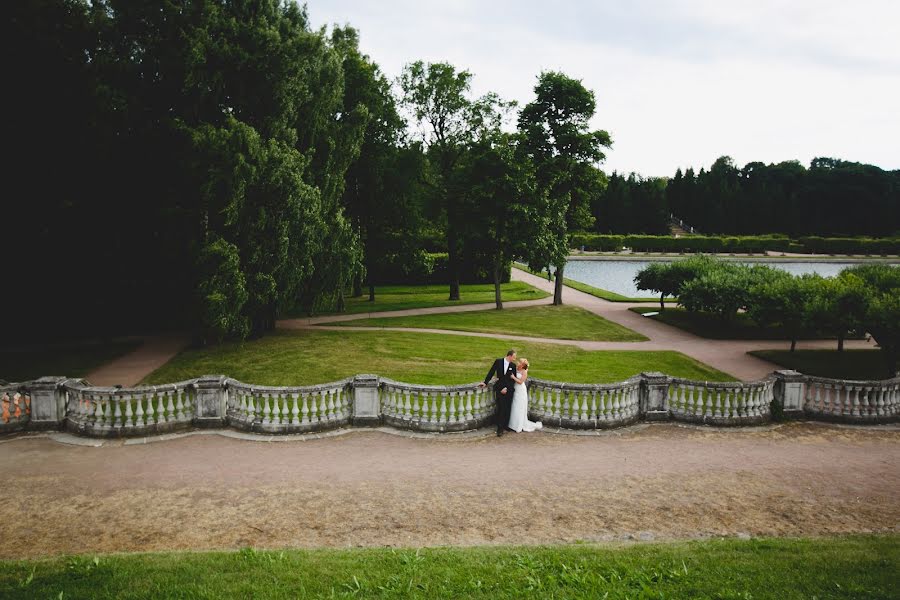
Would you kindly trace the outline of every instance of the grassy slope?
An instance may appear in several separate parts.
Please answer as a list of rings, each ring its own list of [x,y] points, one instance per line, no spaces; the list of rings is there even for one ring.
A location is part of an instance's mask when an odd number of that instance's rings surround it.
[[[748,353],[786,368],[792,369],[808,375],[842,379],[869,380],[891,378],[880,351],[876,350],[846,350],[842,353],[835,350],[797,350],[793,353],[786,350],[759,350]]]
[[[7,598],[272,598],[321,598],[344,597],[398,598],[622,598],[817,599],[895,599],[900,579],[900,536],[861,536],[847,538],[784,540],[723,540],[685,543],[591,546],[401,549],[301,550],[139,554],[65,558],[37,561],[3,562],[0,571],[0,596]]]
[[[48,375],[64,375],[70,377],[83,377],[96,368],[136,348],[141,343],[138,341],[119,341],[106,343],[74,344],[61,345],[37,350],[21,351],[0,351],[0,378],[9,381],[25,381]]]
[[[335,323],[335,325],[350,326],[429,328],[463,331],[523,335],[561,339],[603,341],[645,341],[646,337],[583,309],[577,307],[548,305],[505,309],[501,311],[494,310],[459,313],[424,315],[408,317],[387,317],[357,320]]]
[[[448,301],[449,287],[445,284],[437,285],[409,286],[376,286],[376,302],[369,302],[367,290],[363,296],[346,298],[346,313],[351,314],[443,306],[453,306],[464,304],[495,303],[493,284],[465,284],[460,286],[460,301]],[[503,301],[533,300],[548,297],[547,293],[537,289],[523,282],[509,282],[500,286]]]
[[[564,277],[563,279],[564,285],[602,299],[614,302],[649,302],[659,303],[658,297],[640,297],[634,298],[621,295],[611,291],[598,288]],[[546,277],[546,273],[537,272],[531,269],[526,265],[519,263],[515,263],[515,267],[532,274],[541,277]]]
[[[734,380],[730,376],[675,351],[585,351],[572,346],[504,341],[501,336],[496,339],[450,335],[392,332],[301,331],[277,331],[260,339],[183,352],[148,377],[147,383],[166,383],[210,373],[222,373],[249,383],[275,385],[302,385],[332,381],[360,373],[374,373],[395,379],[424,384],[457,384],[477,381],[483,377],[493,359],[503,355],[510,346],[517,348],[520,356],[531,359],[533,377],[573,382],[610,382],[624,379],[642,371],[660,371],[678,376],[715,381]]]

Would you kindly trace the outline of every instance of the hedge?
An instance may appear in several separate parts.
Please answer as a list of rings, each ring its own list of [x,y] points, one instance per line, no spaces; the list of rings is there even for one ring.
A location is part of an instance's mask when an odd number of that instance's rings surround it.
[[[642,252],[709,253],[761,253],[768,251],[802,253],[841,254],[900,254],[900,238],[826,238],[810,236],[793,240],[783,235],[735,236],[710,236],[696,235],[679,237],[647,235],[615,235],[575,233],[570,236],[570,247],[592,251],[614,251],[626,247]]]

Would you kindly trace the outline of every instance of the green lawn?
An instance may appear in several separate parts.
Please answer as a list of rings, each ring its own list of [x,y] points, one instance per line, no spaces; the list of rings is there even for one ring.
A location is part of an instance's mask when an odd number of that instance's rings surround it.
[[[733,599],[737,600],[852,599],[884,600],[896,598],[900,579],[900,536],[857,536],[844,538],[729,540],[621,545],[574,545],[539,547],[494,547],[395,549],[390,548],[260,551],[249,548],[234,552],[159,553],[69,557],[32,561],[0,561],[0,596],[5,598],[122,599],[153,598],[480,598]]]
[[[334,325],[349,326],[423,328],[520,335],[561,339],[601,341],[646,341],[646,337],[579,307],[547,305],[483,311],[398,317],[387,317],[363,319],[334,323]]]
[[[148,377],[147,383],[166,383],[213,373],[225,374],[245,382],[263,385],[304,385],[332,381],[360,373],[372,373],[407,382],[427,384],[458,384],[474,382],[483,378],[494,358],[502,356],[512,346],[531,361],[531,374],[536,377],[571,382],[612,382],[621,380],[643,371],[661,371],[672,375],[703,380],[726,381],[734,378],[675,351],[586,351],[567,345],[528,343],[452,335],[373,331],[369,332],[296,330],[279,330],[257,340],[184,351]]]
[[[114,341],[106,342],[61,344],[27,351],[0,351],[0,379],[17,382],[30,380],[47,375],[64,375],[70,377],[83,377],[96,368],[136,348],[141,343],[137,341]]]
[[[761,350],[748,352],[750,354],[774,363],[784,368],[798,371],[805,374],[831,378],[864,380],[883,379],[891,377],[880,350],[846,350],[842,352],[830,350],[797,350],[793,352],[786,350]]]
[[[465,284],[460,286],[460,301],[449,301],[449,284],[409,286],[377,286],[375,302],[369,302],[367,290],[363,296],[357,298],[351,297],[346,298],[346,313],[352,314],[445,306],[454,306],[464,304],[495,303],[495,293],[493,284]],[[534,300],[549,297],[547,293],[537,289],[523,282],[510,282],[501,285],[502,301]],[[307,316],[298,314],[293,316]]]
[[[672,306],[661,312],[658,307],[633,307],[629,309],[640,314],[648,312],[659,312],[659,314],[648,317],[666,324],[683,329],[698,336],[713,339],[775,340],[789,340],[781,327],[760,327],[744,313],[737,313],[731,321],[726,322],[711,314],[699,312],[688,312],[684,308]],[[829,339],[815,333],[810,332],[802,336],[803,339]]]
[[[659,302],[658,297],[638,297],[634,298],[621,295],[611,291],[598,288],[564,277],[563,280],[564,285],[602,299],[614,302]],[[532,274],[541,277],[546,277],[546,273],[538,272],[531,269],[526,265],[519,263],[514,263],[515,267]],[[666,299],[669,301],[674,301],[674,299]]]

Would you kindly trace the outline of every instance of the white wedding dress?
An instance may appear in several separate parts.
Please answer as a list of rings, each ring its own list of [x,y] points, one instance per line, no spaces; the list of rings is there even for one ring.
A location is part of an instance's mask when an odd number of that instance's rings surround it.
[[[531,432],[542,428],[542,422],[532,422],[528,420],[528,395],[527,388],[525,384],[514,383],[514,392],[512,402],[510,415],[509,428],[516,432]]]

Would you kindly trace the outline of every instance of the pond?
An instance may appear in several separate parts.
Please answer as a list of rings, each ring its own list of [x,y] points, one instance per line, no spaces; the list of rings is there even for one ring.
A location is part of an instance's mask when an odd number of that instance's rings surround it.
[[[638,290],[635,286],[633,280],[637,272],[652,262],[667,262],[662,260],[631,260],[583,259],[568,259],[565,271],[565,277],[596,287],[607,290],[629,297],[647,297],[651,295],[647,292]],[[766,264],[795,274],[814,273],[827,277],[835,276],[843,269],[860,263],[848,261],[841,262],[811,261],[757,260],[755,261],[736,261],[748,264]]]

